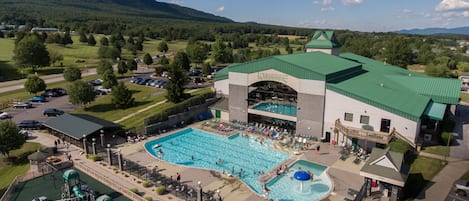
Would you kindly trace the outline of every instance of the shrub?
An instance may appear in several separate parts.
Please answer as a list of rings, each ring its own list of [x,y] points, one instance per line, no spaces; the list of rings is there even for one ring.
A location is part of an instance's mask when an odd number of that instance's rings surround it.
[[[441,135],[442,144],[445,145],[447,145],[448,144],[448,140],[449,142],[450,146],[453,141],[455,137],[451,135],[453,134],[450,132],[443,132]]]
[[[166,190],[164,186],[160,186],[155,189],[157,194],[159,195],[163,195],[164,194]]]
[[[90,154],[92,155],[87,155],[87,158],[90,160],[94,161],[94,162],[99,160],[99,156],[98,155],[94,155]]]
[[[153,198],[149,196],[146,196],[144,199],[148,201],[153,201]]]
[[[139,193],[138,189],[136,188],[130,188],[129,190],[134,193],[137,194]]]
[[[152,185],[151,184],[149,181],[144,181],[142,184],[142,186],[146,188]]]

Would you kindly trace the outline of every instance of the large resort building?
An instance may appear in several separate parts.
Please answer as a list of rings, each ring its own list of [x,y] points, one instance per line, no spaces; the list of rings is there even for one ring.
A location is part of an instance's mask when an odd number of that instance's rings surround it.
[[[279,127],[285,131],[305,137],[320,139],[334,144],[360,146],[370,150],[376,143],[388,144],[393,137],[400,138],[415,147],[420,141],[435,139],[438,127],[443,119],[454,115],[455,108],[459,101],[461,80],[430,77],[379,61],[349,53],[339,53],[339,44],[336,40],[332,31],[317,31],[306,47],[306,53],[274,56],[240,64],[231,65],[218,72],[215,77],[215,90],[226,97],[224,107],[212,107],[216,117],[230,121],[254,123],[269,127]]]

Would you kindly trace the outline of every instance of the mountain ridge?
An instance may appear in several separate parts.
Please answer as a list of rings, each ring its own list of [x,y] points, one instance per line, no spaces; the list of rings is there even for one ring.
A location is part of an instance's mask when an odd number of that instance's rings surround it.
[[[446,34],[452,34],[469,35],[469,26],[462,26],[464,27],[446,28],[432,28],[412,29],[407,29],[396,31],[395,30],[396,33],[405,34],[427,35]]]
[[[62,18],[66,21],[73,17],[78,18],[83,18],[99,19],[103,17],[111,17],[115,18],[124,16],[123,18],[141,17],[148,18],[163,18],[198,21],[221,22],[234,22],[233,20],[223,17],[186,7],[180,6],[175,4],[160,2],[152,0],[75,0],[71,1],[67,0],[0,0],[0,14],[0,21],[19,18],[24,19],[34,19],[45,16],[47,18],[53,17]]]

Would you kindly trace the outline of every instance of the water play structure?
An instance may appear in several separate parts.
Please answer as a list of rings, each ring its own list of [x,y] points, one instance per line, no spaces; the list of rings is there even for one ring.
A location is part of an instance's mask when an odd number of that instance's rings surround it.
[[[86,185],[80,183],[80,178],[79,174],[76,170],[72,169],[69,169],[64,172],[63,176],[64,182],[64,186],[62,192],[62,200],[68,200],[72,199],[78,201],[90,201],[94,200],[99,201],[112,201],[112,198],[107,195],[102,195],[98,197],[97,196],[95,191],[94,191]]]
[[[305,181],[309,181],[311,178],[310,174],[305,171],[300,170],[294,173],[294,178],[299,181],[301,182],[300,185],[300,192],[303,192],[303,182]]]

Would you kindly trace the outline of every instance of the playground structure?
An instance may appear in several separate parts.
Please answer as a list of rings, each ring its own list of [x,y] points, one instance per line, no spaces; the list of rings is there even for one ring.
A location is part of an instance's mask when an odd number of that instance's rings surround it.
[[[97,196],[95,191],[94,191],[86,185],[82,184],[80,184],[80,178],[79,174],[76,170],[72,169],[69,169],[64,172],[63,176],[64,182],[64,186],[62,190],[62,200],[72,201],[112,201],[112,198],[107,195],[102,195],[98,197]]]

